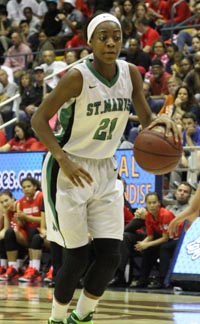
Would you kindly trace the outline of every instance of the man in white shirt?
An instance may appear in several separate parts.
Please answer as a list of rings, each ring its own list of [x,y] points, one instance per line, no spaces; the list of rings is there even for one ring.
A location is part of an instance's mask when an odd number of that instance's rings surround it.
[[[34,15],[35,13],[37,16],[39,4],[38,3],[36,0],[9,0],[6,7],[8,14],[8,19],[9,17],[12,21],[13,25],[17,25],[17,27],[21,19],[26,19],[24,15],[23,11],[25,7],[31,7]]]
[[[45,63],[41,64],[42,69],[43,68],[45,72],[45,76],[51,75],[52,73],[56,73],[58,74],[47,80],[47,84],[53,89],[57,85],[59,78],[58,73],[64,70],[67,66],[67,65],[65,62],[61,61],[56,61],[54,52],[49,50],[43,52],[43,62]]]

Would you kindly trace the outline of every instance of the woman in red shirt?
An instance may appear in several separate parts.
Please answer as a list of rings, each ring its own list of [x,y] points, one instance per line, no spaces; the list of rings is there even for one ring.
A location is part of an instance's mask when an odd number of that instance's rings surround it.
[[[135,287],[143,288],[148,286],[148,279],[151,271],[156,261],[159,256],[160,246],[169,240],[168,229],[169,224],[174,217],[175,217],[173,213],[167,209],[162,207],[161,206],[160,200],[156,192],[151,192],[146,195],[145,199],[147,211],[148,211],[145,217],[145,221],[146,231],[147,235],[144,240],[138,242],[135,246],[135,250],[143,253],[142,260],[140,275],[139,281],[137,283]]]
[[[17,152],[32,151],[31,146],[39,141],[34,137],[34,134],[31,128],[26,123],[22,122],[18,122],[14,125],[13,132],[13,137],[4,145],[0,147],[0,152],[6,152],[13,151]]]

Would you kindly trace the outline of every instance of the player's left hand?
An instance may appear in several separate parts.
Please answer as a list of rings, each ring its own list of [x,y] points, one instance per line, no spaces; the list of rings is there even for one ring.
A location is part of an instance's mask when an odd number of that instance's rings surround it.
[[[182,135],[180,130],[177,126],[175,122],[167,115],[166,114],[162,114],[152,121],[148,127],[150,129],[151,129],[158,125],[159,126],[164,126],[165,128],[165,136],[167,137],[171,135],[171,131],[173,133],[175,141],[178,142],[182,142]]]

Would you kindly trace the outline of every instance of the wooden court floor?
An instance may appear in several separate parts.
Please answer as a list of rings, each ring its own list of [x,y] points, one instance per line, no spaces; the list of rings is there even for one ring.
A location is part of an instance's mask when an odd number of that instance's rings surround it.
[[[140,292],[129,289],[119,291],[115,290],[107,290],[99,303],[94,316],[94,324],[168,324],[172,323],[179,324],[200,324],[200,293],[193,295],[191,293],[186,295],[182,294],[174,294],[168,291]],[[4,282],[0,284],[0,324],[46,324],[50,313],[53,289],[43,287],[39,284],[38,286],[26,283],[20,284],[15,283],[11,285]],[[80,290],[77,290],[71,305],[70,310],[74,308]]]

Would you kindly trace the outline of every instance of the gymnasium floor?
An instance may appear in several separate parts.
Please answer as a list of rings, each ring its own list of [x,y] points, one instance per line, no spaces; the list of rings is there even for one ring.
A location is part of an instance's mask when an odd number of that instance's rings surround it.
[[[172,323],[179,324],[200,324],[200,293],[191,293],[169,290],[160,290],[154,291],[146,290],[116,289],[114,290],[107,290],[99,303],[94,316],[94,324],[168,324]],[[2,282],[0,284],[0,324],[47,324],[47,318],[49,317],[53,292],[52,288],[43,287],[41,283],[37,284],[23,283],[14,282],[9,284]],[[77,290],[71,305],[70,312],[74,307],[80,290]]]

